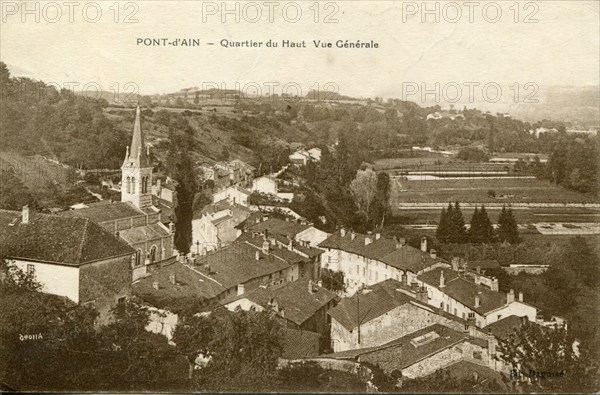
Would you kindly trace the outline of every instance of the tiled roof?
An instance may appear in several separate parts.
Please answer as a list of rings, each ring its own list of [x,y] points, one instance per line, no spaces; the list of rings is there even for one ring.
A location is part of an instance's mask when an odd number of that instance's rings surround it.
[[[466,306],[482,315],[501,307],[506,304],[506,295],[491,290],[487,287],[482,285],[477,285],[472,281],[461,276],[456,272],[448,269],[437,268],[418,276],[418,279],[434,287],[439,288],[439,284],[440,274],[443,272],[445,280],[445,287],[440,290],[444,293]],[[480,306],[475,308],[475,298],[478,295],[480,299]]]
[[[343,359],[359,359],[359,360],[378,364],[384,371],[390,372],[408,367],[428,357],[436,354],[454,345],[461,343],[469,338],[467,334],[459,332],[439,324],[434,324],[380,346],[346,351],[320,356],[324,358]],[[428,342],[421,345],[415,345],[413,339],[429,333],[434,331],[438,337]]]
[[[408,245],[405,245],[382,258],[381,261],[393,267],[406,271],[417,273],[441,261],[441,259],[433,259],[429,254],[425,253],[420,250]]]
[[[294,237],[299,233],[311,227],[311,225],[304,225],[297,223],[293,221],[289,221],[282,220],[278,218],[268,218],[268,219],[257,224],[249,224],[247,230],[255,232],[262,233],[266,230],[270,234],[280,235]]]
[[[516,330],[520,327],[527,318],[519,317],[515,315],[511,315],[486,326],[484,331],[486,331],[495,337],[501,339],[506,339]]]
[[[313,284],[312,288],[313,292],[309,292],[309,279],[301,279],[278,287],[258,288],[244,294],[221,302],[227,304],[243,298],[245,298],[266,308],[272,300],[276,301],[279,309],[284,309],[284,318],[300,325],[310,318],[318,311],[337,298],[335,293],[324,288]]]
[[[348,330],[352,330],[358,326],[358,313],[360,308],[360,313],[363,324],[368,322],[404,304],[411,302],[412,298],[397,289],[400,283],[392,279],[388,279],[356,293],[351,297],[342,299],[338,305],[328,311],[329,315],[341,324]],[[360,292],[360,301],[358,295]]]
[[[346,231],[345,237],[341,235],[341,231],[337,231],[318,245],[323,248],[329,248],[341,250],[371,259],[378,260],[394,267],[404,270],[408,270],[416,273],[438,262],[443,262],[441,258],[434,259],[427,253],[408,245],[400,246],[396,240],[389,238],[381,237],[377,240],[375,235],[367,235],[356,233],[353,240],[351,231]],[[373,241],[365,246],[365,241],[369,237]]]
[[[90,262],[134,253],[135,251],[122,240],[110,233],[94,222],[85,218],[74,218],[30,212],[28,224],[21,224],[21,212],[0,210],[0,250],[2,255],[7,257],[77,266]]]
[[[233,216],[231,215],[225,215],[225,216],[212,220],[211,222],[216,226],[233,218]]]
[[[236,243],[226,248],[200,258],[199,264],[210,266],[210,277],[214,279],[228,289],[253,279],[263,277],[287,269],[291,264],[271,254],[266,255],[259,251],[259,260],[255,260],[255,253],[260,250],[253,246],[242,243]]]
[[[308,246],[304,246],[300,244],[296,243],[295,245],[294,243],[294,248],[301,252],[305,254],[310,258],[312,258],[321,255],[324,251],[321,249],[314,247]]]
[[[305,262],[306,258],[299,254],[284,247],[270,245],[270,254],[271,254],[285,261],[290,264],[295,263],[301,262]],[[249,233],[244,233],[236,240],[237,242],[244,243],[251,245],[258,249],[262,249],[263,244],[265,240],[263,236],[258,236],[254,237]],[[271,236],[268,237],[271,239]]]
[[[71,210],[62,212],[58,215],[69,217],[88,218],[97,223],[99,223],[126,218],[143,216],[145,213],[137,208],[132,204],[128,202],[120,202],[108,203],[92,205],[89,208],[77,210]]]
[[[158,223],[126,229],[119,232],[119,235],[131,245],[144,242],[166,237],[169,236],[169,231],[160,224]]]
[[[318,355],[319,347],[319,334],[308,331],[284,328],[283,333],[283,349],[282,358],[291,360],[296,359],[315,357]]]
[[[199,270],[196,270],[177,262],[171,265],[157,268],[156,271],[151,272],[149,276],[136,281],[132,286],[133,293],[145,301],[158,308],[163,308],[169,310],[176,310],[175,306],[177,302],[183,300],[189,302],[190,299],[200,300],[203,298],[210,299],[214,298],[226,290],[225,288],[200,273]],[[169,280],[173,273],[176,279],[176,284],[172,284]],[[153,289],[153,284],[157,280],[159,284],[159,290]]]

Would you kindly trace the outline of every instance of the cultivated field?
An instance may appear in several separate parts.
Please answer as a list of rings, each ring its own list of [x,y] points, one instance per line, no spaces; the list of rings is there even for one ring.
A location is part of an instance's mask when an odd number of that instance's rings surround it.
[[[551,183],[533,178],[481,178],[475,179],[466,177],[459,179],[440,179],[423,181],[417,180],[394,179],[395,183],[393,202],[393,207],[397,207],[403,203],[419,203],[450,202],[456,201],[470,203],[575,203],[595,203],[599,202],[593,196],[567,190]],[[496,197],[489,196],[487,191],[495,191]]]

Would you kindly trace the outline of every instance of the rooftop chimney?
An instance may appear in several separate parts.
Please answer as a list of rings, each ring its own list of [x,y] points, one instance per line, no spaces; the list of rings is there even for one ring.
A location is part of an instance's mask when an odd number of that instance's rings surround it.
[[[311,280],[309,280],[308,285],[308,293],[311,294],[314,292],[313,287],[313,281]]]
[[[322,280],[321,280],[317,281],[318,288],[319,287],[323,287],[323,285]]]
[[[26,205],[22,207],[22,218],[21,223],[24,224],[29,224],[29,207]]]
[[[245,292],[245,288],[244,284],[238,284],[237,289],[237,295],[239,296],[244,294]]]
[[[152,286],[155,290],[159,290],[160,286],[159,287],[159,283],[158,281],[154,281],[152,284]]]
[[[174,273],[171,273],[169,276],[169,281],[172,285],[176,285],[176,277]]]
[[[445,287],[445,280],[444,275],[442,270],[440,273],[439,286],[439,288],[441,288]]]
[[[514,297],[515,297],[513,288],[512,290],[511,288],[508,294],[507,292],[507,304],[514,302]]]
[[[493,276],[490,287],[492,291],[498,292],[499,288],[499,286],[498,279],[494,277]]]
[[[475,308],[479,308],[481,303],[480,298],[480,297],[481,296],[477,295],[476,294],[474,302],[474,306]]]
[[[479,274],[481,274],[481,268],[480,266],[476,266],[476,272]]]
[[[373,241],[372,237],[369,235],[370,236],[366,236],[364,242],[365,246],[366,246],[372,243]]]
[[[262,246],[262,251],[264,254],[268,254],[269,252],[269,242],[268,240],[264,240]]]
[[[452,269],[454,271],[458,271],[459,269],[459,265],[460,261],[458,257],[453,257],[451,261]]]
[[[381,236],[381,233],[377,232],[375,235],[375,240],[379,240]]]
[[[422,237],[421,240],[421,251],[423,252],[427,252],[427,239],[426,237]]]
[[[518,298],[519,302],[523,302],[523,292],[519,292],[518,294]]]
[[[257,261],[260,260],[260,251],[256,250],[258,251],[255,251],[255,258]]]
[[[353,240],[354,240],[356,236],[356,232],[355,234],[354,230],[352,230],[350,236],[352,241]]]
[[[437,251],[435,249],[431,249],[430,252],[430,256],[432,259],[436,259],[437,257]]]
[[[345,237],[346,234],[346,230],[343,226],[340,230],[340,233],[341,237]]]

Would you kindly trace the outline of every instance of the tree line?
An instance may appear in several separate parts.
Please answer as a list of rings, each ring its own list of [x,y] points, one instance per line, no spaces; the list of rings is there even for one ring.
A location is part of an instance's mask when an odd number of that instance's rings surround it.
[[[479,208],[476,206],[470,221],[470,226],[468,230],[465,222],[459,202],[449,203],[447,208],[442,209],[438,227],[436,233],[436,237],[440,243],[455,243],[460,244],[464,243],[487,244],[497,242],[507,242],[511,244],[516,244],[520,242],[517,224],[513,213],[510,207],[503,206],[498,221],[498,226],[495,230],[490,220],[484,205]]]

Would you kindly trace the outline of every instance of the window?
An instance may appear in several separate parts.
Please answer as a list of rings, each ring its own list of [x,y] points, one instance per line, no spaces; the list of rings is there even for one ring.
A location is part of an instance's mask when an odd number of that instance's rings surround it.
[[[34,274],[35,270],[35,265],[31,264],[27,264],[27,274],[31,276]]]
[[[455,317],[457,314],[457,310],[458,309],[454,308],[454,313]]]
[[[503,315],[499,314],[497,316],[497,320],[500,320],[502,316]]]
[[[480,351],[473,351],[473,358],[477,360],[482,360],[482,352]]]
[[[375,280],[378,281],[378,273],[376,270],[375,275]]]

